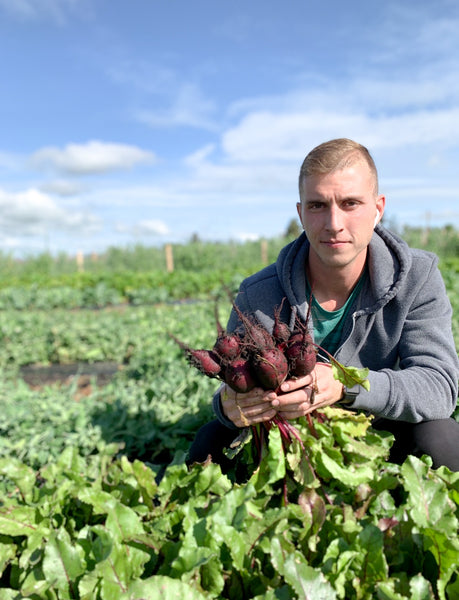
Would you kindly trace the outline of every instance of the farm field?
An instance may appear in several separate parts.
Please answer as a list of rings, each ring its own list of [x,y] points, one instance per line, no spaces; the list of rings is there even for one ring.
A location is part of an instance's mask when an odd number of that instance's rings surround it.
[[[429,460],[410,457],[401,467],[387,462],[391,436],[373,431],[369,418],[334,409],[315,417],[312,430],[306,419],[297,424],[306,449],[293,440],[285,453],[278,431],[272,428],[261,466],[256,469],[250,439],[241,441],[241,451],[234,459],[234,469],[225,474],[213,463],[186,468],[186,452],[199,426],[211,418],[211,397],[218,384],[190,367],[169,332],[195,347],[210,347],[216,336],[214,308],[217,301],[222,323],[229,312],[228,289],[234,291],[242,272],[225,272],[224,278],[197,274],[189,288],[189,271],[174,272],[159,294],[152,275],[131,277],[128,286],[115,277],[87,277],[87,284],[76,286],[70,279],[0,286],[0,399],[0,600],[22,599],[139,600],[143,598],[304,599],[452,600],[459,597],[459,474],[429,468]],[[459,347],[459,262],[449,257],[441,266],[454,311],[454,336]]]

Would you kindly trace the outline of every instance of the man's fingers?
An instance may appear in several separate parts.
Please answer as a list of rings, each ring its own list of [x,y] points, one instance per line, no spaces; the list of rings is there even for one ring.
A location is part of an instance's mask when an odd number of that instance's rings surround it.
[[[242,427],[246,427],[253,424],[270,420],[276,415],[276,411],[269,404],[261,404],[245,406],[240,402],[235,401],[233,409],[231,411],[230,417],[237,426]]]
[[[286,394],[281,394],[276,397],[277,398],[270,403],[275,408],[283,410],[287,410],[289,406],[298,408],[298,405],[304,402],[312,403],[314,402],[315,394],[316,392],[312,386],[306,386]]]

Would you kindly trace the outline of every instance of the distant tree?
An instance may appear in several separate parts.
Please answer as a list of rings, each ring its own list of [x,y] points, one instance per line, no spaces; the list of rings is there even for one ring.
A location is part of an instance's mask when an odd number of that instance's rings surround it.
[[[295,238],[299,236],[302,230],[302,229],[298,220],[294,218],[292,218],[288,224],[286,230],[284,234],[284,237],[289,238]]]
[[[200,243],[201,240],[200,239],[199,234],[195,232],[195,233],[192,234],[190,238],[190,243],[194,244],[199,243]]]

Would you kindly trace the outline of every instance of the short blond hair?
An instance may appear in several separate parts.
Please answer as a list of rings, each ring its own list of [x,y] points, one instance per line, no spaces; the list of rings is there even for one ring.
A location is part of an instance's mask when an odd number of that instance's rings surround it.
[[[308,176],[317,175],[323,175],[352,166],[360,162],[367,164],[374,180],[374,188],[375,196],[378,192],[378,175],[376,166],[370,153],[366,147],[354,141],[347,138],[338,138],[322,143],[311,150],[304,160],[301,167],[299,177],[299,189],[301,197],[303,183]]]

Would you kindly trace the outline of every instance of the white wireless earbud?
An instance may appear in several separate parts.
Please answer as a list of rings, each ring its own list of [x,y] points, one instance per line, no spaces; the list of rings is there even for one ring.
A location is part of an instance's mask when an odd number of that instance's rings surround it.
[[[377,214],[375,218],[374,224],[374,228],[377,225],[380,219],[380,212],[381,211],[377,210]]]

